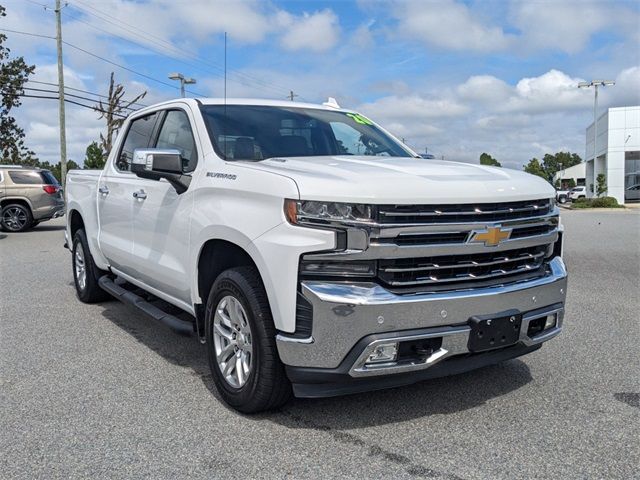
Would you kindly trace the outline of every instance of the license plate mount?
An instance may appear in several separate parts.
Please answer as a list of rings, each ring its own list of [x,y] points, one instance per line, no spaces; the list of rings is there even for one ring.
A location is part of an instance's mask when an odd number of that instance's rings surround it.
[[[468,342],[468,349],[472,352],[479,352],[509,346],[515,344],[519,339],[522,322],[522,314],[518,311],[514,310],[499,313],[492,315],[475,316],[470,318],[468,322],[471,329]]]

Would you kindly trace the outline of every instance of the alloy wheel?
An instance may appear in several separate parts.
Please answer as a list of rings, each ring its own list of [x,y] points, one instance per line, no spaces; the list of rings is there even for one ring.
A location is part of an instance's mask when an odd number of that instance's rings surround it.
[[[86,287],[86,266],[84,254],[83,249],[81,243],[76,246],[74,257],[74,268],[75,274],[79,289],[83,291]]]
[[[18,207],[10,207],[5,209],[3,213],[3,224],[8,230],[13,231],[18,231],[22,229],[26,226],[28,220],[27,213],[22,209]]]
[[[213,337],[217,364],[224,379],[231,387],[240,388],[245,384],[252,370],[253,362],[252,332],[245,309],[237,298],[227,295],[220,300],[216,308],[213,323]]]

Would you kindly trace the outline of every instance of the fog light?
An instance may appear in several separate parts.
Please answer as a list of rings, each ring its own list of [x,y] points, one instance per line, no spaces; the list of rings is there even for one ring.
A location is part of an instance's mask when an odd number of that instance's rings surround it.
[[[544,326],[544,330],[546,330],[555,327],[557,322],[557,315],[555,312],[554,314],[548,315],[546,317]]]
[[[377,345],[374,350],[369,356],[366,362],[367,364],[372,363],[378,363],[391,362],[396,360],[397,356],[398,345],[396,341],[392,343],[385,343]]]

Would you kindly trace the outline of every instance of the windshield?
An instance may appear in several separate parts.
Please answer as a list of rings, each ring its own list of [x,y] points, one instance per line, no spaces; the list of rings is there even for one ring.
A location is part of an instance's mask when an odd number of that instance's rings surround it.
[[[276,157],[291,157],[345,155],[389,156],[396,157],[412,157],[413,155],[396,141],[376,127],[370,120],[360,114],[319,109],[240,105],[208,105],[201,108],[214,147],[219,155],[228,160],[252,160],[256,161]]]

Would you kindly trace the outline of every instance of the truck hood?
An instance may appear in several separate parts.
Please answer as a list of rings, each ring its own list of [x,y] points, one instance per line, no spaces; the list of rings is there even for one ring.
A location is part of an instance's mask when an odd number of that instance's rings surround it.
[[[297,184],[301,199],[345,202],[383,204],[399,204],[504,202],[546,198],[552,198],[556,195],[551,185],[539,177],[515,170],[456,162],[409,158],[360,156],[321,156],[309,157],[276,158],[244,164],[249,167],[289,177]]]

